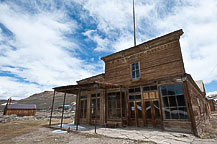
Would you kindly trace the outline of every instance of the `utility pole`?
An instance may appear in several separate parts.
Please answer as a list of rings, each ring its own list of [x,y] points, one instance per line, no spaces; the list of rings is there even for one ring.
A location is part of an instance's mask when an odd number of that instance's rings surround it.
[[[136,46],[136,39],[135,26],[135,13],[134,0],[133,1],[133,16],[134,30],[134,46]]]

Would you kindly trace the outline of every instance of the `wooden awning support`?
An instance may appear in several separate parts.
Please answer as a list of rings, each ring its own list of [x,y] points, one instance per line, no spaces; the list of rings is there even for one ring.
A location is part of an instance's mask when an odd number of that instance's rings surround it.
[[[80,94],[81,90],[89,91],[95,89],[96,89],[96,99],[98,95],[98,90],[101,89],[117,88],[121,88],[122,87],[121,85],[104,82],[96,81],[91,81],[91,82],[83,84],[75,85],[70,85],[57,87],[53,88],[54,90],[54,94],[52,103],[51,112],[50,120],[49,125],[51,125],[52,114],[53,112],[54,102],[55,96],[55,92],[64,92],[64,96],[63,107],[62,111],[61,124],[60,128],[62,128],[63,119],[64,109],[66,94],[66,93],[73,94],[77,94],[76,101],[76,116],[75,114],[76,120],[76,130],[78,130],[79,118],[79,114],[80,98]],[[97,108],[97,98],[96,100],[96,105],[95,110],[96,108],[95,115],[95,134],[96,132],[96,126]]]
[[[61,125],[60,128],[62,128],[63,119],[64,111],[65,104],[66,92],[64,94],[64,98],[63,102],[62,111],[61,121]]]
[[[51,109],[51,113],[50,117],[49,126],[51,125],[52,116],[54,104],[55,94],[56,91],[54,89],[53,99]]]

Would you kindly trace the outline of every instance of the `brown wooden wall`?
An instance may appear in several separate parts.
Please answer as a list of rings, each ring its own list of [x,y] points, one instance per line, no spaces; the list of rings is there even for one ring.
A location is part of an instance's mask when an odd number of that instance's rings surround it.
[[[10,115],[14,114],[18,116],[31,116],[35,115],[36,111],[37,110],[6,110],[5,116],[6,115]]]
[[[156,79],[173,75],[184,74],[185,72],[180,48],[179,37],[176,35],[172,36],[168,36],[168,39],[165,39],[165,37],[142,44],[130,49],[122,51],[106,57],[102,58],[105,62],[105,81],[118,84],[128,85],[132,85],[140,82],[140,81],[144,82]],[[131,77],[131,64],[138,61],[139,62],[140,68],[140,79],[135,81]]]
[[[203,131],[204,125],[209,119],[210,113],[211,113],[209,104],[208,103],[205,97],[199,89],[196,84],[193,80],[192,78],[188,78],[190,79],[186,82],[187,84],[188,90],[190,98],[190,100],[193,114],[192,112],[191,116],[192,115],[193,124],[194,122],[193,128],[196,129],[196,135],[201,135]]]
[[[208,102],[210,106],[211,111],[215,111],[215,106],[214,102],[215,104],[214,100],[208,100]]]

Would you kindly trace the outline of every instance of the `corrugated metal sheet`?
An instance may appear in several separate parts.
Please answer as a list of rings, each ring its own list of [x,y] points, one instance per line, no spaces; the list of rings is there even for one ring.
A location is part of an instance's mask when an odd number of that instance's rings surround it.
[[[34,104],[9,104],[8,107],[8,109],[14,109],[19,110],[19,109],[21,110],[24,109],[22,110],[26,109],[24,110],[30,109],[28,110],[32,109],[30,110],[36,109],[36,105]]]

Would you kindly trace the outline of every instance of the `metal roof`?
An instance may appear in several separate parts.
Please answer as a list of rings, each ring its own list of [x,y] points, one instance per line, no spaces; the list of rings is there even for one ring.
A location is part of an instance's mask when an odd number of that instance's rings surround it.
[[[12,109],[21,110],[25,110],[23,109],[27,110],[31,110],[29,109],[34,110],[36,109],[36,105],[34,104],[9,104],[7,109]]]

